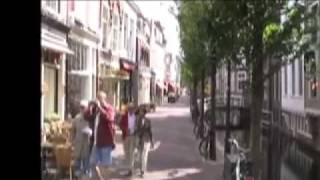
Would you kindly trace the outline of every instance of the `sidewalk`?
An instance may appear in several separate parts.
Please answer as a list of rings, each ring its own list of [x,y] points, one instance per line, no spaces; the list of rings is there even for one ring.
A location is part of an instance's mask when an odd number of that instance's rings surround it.
[[[213,180],[222,180],[223,164],[223,145],[217,141],[217,161],[204,161],[200,155],[198,149],[198,142],[195,138],[192,132],[193,126],[191,119],[187,98],[180,98],[178,102],[171,104],[166,103],[157,108],[156,112],[147,114],[147,115],[151,120],[153,133],[155,144],[155,149],[149,153],[147,174],[146,172],[144,179],[149,180]],[[121,131],[117,127],[115,142],[116,140],[116,147],[113,153],[113,164],[114,172],[112,174],[110,179],[114,180],[127,179],[136,180],[141,179],[138,175],[128,178],[121,175],[126,172],[126,168],[124,160],[124,155],[121,135]]]

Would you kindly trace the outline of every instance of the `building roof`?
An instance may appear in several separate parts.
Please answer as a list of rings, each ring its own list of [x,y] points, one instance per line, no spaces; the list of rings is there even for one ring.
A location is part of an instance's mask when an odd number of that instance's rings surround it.
[[[140,8],[139,7],[135,2],[131,0],[128,0],[126,1],[138,15],[142,13]]]

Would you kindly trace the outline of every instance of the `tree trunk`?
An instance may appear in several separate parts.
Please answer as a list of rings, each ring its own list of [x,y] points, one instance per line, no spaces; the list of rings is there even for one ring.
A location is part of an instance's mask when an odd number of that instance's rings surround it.
[[[204,128],[203,130],[204,122],[204,105],[205,89],[205,70],[203,70],[201,74],[201,92],[200,107],[200,137],[203,138],[203,132]]]
[[[230,60],[228,60],[227,65],[227,97],[227,102],[226,119],[226,125],[225,142],[225,150],[224,148],[225,155],[229,153],[230,153],[230,143],[228,141],[230,137],[230,105],[231,87],[231,64]]]
[[[190,94],[191,94],[191,99],[190,97],[191,102],[190,104],[191,106],[192,117],[194,121],[196,117],[197,119],[199,115],[198,102],[197,104],[198,84],[198,80],[195,76],[193,79],[193,85],[192,90]]]
[[[256,27],[255,38],[255,43],[253,51],[253,55],[254,59],[252,74],[251,100],[251,109],[250,114],[251,112],[250,139],[250,145],[252,152],[253,167],[253,171],[254,179],[259,180],[261,179],[261,164],[262,160],[261,145],[261,139],[262,129],[261,125],[262,111],[263,98],[264,94],[263,73],[263,64],[264,62],[262,40],[262,28],[259,23]]]
[[[211,160],[216,160],[216,136],[214,127],[216,124],[215,108],[216,102],[216,65],[215,63],[212,64],[211,75],[211,96],[210,94],[211,100],[210,99],[211,109],[211,120],[210,137],[210,154],[209,156]]]

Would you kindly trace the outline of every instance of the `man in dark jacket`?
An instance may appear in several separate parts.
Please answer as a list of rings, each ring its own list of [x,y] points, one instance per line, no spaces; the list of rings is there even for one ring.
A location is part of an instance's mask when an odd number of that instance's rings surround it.
[[[112,151],[115,147],[114,138],[115,136],[114,109],[111,105],[106,102],[106,94],[103,92],[99,92],[98,96],[96,101],[89,103],[89,107],[85,114],[86,119],[89,121],[89,124],[93,131],[93,135],[91,141],[91,164],[93,165],[100,180],[104,179],[107,175],[110,170],[108,169],[112,163],[112,157],[111,155]]]

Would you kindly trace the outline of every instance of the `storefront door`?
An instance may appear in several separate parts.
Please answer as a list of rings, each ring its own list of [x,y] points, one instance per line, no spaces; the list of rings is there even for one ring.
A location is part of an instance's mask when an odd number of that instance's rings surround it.
[[[46,116],[50,114],[51,113],[58,113],[58,70],[54,68],[46,66],[44,66],[44,83],[46,87],[47,90],[44,93],[44,97],[43,95],[44,101],[44,116]]]

